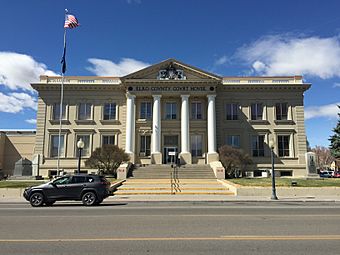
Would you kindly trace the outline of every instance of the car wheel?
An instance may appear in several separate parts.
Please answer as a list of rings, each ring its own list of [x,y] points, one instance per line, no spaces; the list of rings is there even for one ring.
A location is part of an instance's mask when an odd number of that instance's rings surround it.
[[[57,201],[47,201],[45,202],[46,206],[51,206]]]
[[[37,207],[42,206],[44,202],[44,198],[42,193],[38,192],[36,192],[32,194],[30,198],[30,203],[33,207]]]
[[[82,201],[83,205],[87,206],[91,206],[96,204],[97,198],[96,194],[93,192],[87,192],[85,193],[84,193],[82,197]]]

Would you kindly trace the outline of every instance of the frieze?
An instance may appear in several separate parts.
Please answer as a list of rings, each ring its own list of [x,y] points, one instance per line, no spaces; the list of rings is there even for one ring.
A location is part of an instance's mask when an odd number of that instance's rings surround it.
[[[214,91],[215,89],[215,87],[199,86],[130,86],[129,88],[128,86],[128,91],[145,92],[184,92],[182,91],[189,92],[199,92]]]

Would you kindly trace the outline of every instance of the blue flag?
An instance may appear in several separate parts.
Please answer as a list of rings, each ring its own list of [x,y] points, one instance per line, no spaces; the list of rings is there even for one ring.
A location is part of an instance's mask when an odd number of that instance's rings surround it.
[[[62,66],[61,70],[62,74],[65,74],[66,70],[66,39],[64,43],[63,55],[61,61]]]

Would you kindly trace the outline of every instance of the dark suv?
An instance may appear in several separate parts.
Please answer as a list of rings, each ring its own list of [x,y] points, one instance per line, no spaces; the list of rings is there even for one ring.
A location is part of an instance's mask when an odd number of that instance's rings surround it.
[[[88,206],[100,204],[105,198],[109,196],[110,192],[110,182],[102,176],[97,175],[83,174],[78,174],[76,175],[66,175],[56,179],[50,182],[37,186],[26,188],[23,194],[26,200],[30,202],[31,205],[35,207],[42,206],[44,203],[49,206],[57,201],[64,200],[81,200],[84,205]]]

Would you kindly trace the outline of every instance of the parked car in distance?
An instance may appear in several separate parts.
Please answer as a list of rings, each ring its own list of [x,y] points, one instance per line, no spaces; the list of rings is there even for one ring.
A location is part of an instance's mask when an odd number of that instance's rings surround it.
[[[333,173],[332,171],[321,171],[319,175],[321,176],[319,177],[327,178],[331,178]]]
[[[340,172],[338,172],[334,171],[332,177],[335,178],[340,178]]]
[[[45,203],[48,207],[52,205],[57,201],[68,200],[72,200],[81,201],[86,206],[98,205],[106,198],[110,195],[110,183],[105,177],[97,175],[87,174],[77,174],[75,175],[65,175],[47,183],[25,189],[23,195],[26,200],[30,202],[33,207],[37,207],[41,206]]]

